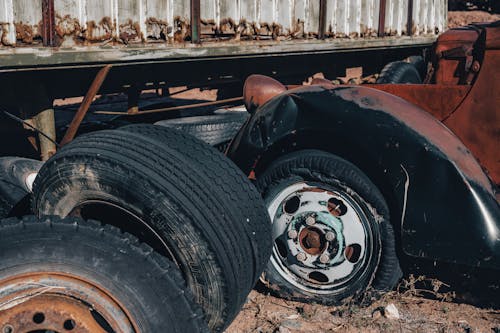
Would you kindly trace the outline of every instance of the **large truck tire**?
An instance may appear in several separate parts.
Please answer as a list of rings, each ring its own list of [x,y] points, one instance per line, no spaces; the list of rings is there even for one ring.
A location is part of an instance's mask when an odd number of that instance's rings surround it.
[[[269,220],[257,193],[242,173],[221,154],[207,144],[173,129],[162,129],[173,134],[160,140],[129,130],[113,130],[90,133],[79,137],[63,148],[42,166],[34,185],[33,210],[39,215],[80,216],[84,218],[100,219],[105,223],[114,224],[135,235],[175,262],[183,273],[189,287],[204,310],[211,330],[222,331],[236,316],[255,282],[255,278],[263,267],[259,264],[270,252]],[[255,247],[255,240],[261,237],[261,248]],[[212,175],[225,175],[218,178]]]
[[[376,82],[378,84],[420,84],[423,82],[418,70],[415,64],[403,61],[396,61],[388,64],[384,67],[379,77]]]
[[[332,154],[316,150],[303,150],[283,156],[272,163],[261,175],[257,175],[257,186],[265,201],[272,221],[274,247],[270,262],[261,279],[263,283],[280,296],[288,299],[327,304],[338,304],[347,298],[363,301],[369,289],[379,292],[393,289],[402,275],[396,254],[394,233],[389,220],[388,208],[380,192],[362,171],[352,164]]]
[[[75,218],[46,217],[39,219],[32,215],[19,220],[15,218],[3,219],[0,224],[0,332],[7,332],[103,332],[136,332],[140,333],[159,332],[209,332],[201,310],[187,289],[180,273],[169,261],[129,234],[123,233],[118,229],[95,221],[85,221]]]
[[[0,160],[0,218],[4,218],[10,216],[27,215],[30,209],[30,196],[32,183],[38,171],[43,163],[39,161],[35,160],[17,157],[2,157]]]
[[[186,158],[190,158],[190,163],[196,164],[201,161],[204,167],[198,170],[204,178],[213,181],[212,190],[224,192],[229,188],[234,189],[227,203],[231,211],[237,210],[239,215],[248,217],[243,224],[244,234],[248,235],[252,246],[254,265],[254,278],[251,284],[253,286],[266,266],[271,253],[271,239],[270,235],[271,227],[269,218],[259,193],[252,184],[237,167],[233,162],[214,149],[200,143],[198,139],[185,133],[155,125],[143,124],[124,126],[120,130],[136,133],[155,141],[155,144],[162,146],[166,145],[180,153],[188,151]]]
[[[238,112],[229,112],[220,114],[205,116],[188,117],[165,120],[160,121],[154,124],[157,125],[177,129],[189,134],[203,141],[212,146],[216,147],[219,151],[224,152],[232,140],[249,117],[249,113],[240,111]]]

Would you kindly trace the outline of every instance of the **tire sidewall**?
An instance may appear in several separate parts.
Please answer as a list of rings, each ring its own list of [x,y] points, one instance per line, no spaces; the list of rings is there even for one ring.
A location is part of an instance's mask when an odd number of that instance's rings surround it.
[[[132,251],[130,243],[104,237],[102,233],[94,235],[80,227],[78,231],[73,225],[53,225],[49,227],[46,222],[39,222],[39,227],[31,225],[25,232],[18,232],[5,237],[0,244],[0,280],[30,273],[44,272],[59,273],[90,281],[113,297],[133,319],[142,332],[157,332],[171,330],[175,332],[184,332],[189,325],[189,318],[176,317],[179,310],[175,306],[170,288],[176,288],[171,284],[166,283],[165,279],[170,279],[158,270],[151,257],[138,248]],[[192,315],[183,313],[184,317]]]

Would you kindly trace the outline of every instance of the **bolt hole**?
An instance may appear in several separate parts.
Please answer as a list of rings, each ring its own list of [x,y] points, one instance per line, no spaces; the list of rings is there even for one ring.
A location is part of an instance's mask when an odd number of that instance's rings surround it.
[[[14,330],[13,326],[9,325],[5,325],[3,328],[2,333],[13,333],[14,331]]]
[[[69,319],[65,321],[63,325],[64,329],[69,330],[73,330],[76,326],[76,324],[74,320],[70,319]]]
[[[282,240],[280,239],[276,239],[275,242],[277,250],[279,254],[282,258],[286,258],[287,256],[287,251],[286,246]]]
[[[33,317],[33,322],[37,324],[40,324],[44,322],[45,321],[45,317],[43,313],[39,312],[37,313],[35,313]]]
[[[331,214],[338,217],[343,215],[347,213],[347,208],[345,204],[340,200],[335,198],[330,198],[328,201],[328,209]]]
[[[300,198],[297,196],[293,196],[293,197],[287,200],[283,207],[283,211],[288,214],[292,214],[296,212],[299,209],[300,205]]]
[[[344,253],[347,260],[352,263],[355,263],[359,261],[361,254],[361,246],[358,244],[352,244],[348,246],[347,246]]]
[[[328,277],[324,274],[320,272],[316,271],[312,271],[314,272],[309,273],[308,277],[312,280],[313,280],[319,283],[326,283],[329,281]]]

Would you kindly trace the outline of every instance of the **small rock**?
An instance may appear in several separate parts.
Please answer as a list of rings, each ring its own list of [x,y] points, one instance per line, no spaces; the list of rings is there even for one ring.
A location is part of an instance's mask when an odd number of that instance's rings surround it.
[[[290,315],[284,318],[287,319],[298,319],[299,317],[299,315],[295,314],[291,314],[293,315]]]
[[[280,326],[278,330],[279,333],[291,333],[291,331],[287,328],[283,326]]]
[[[285,328],[294,329],[300,329],[302,325],[300,322],[293,320],[286,320],[282,322],[281,321],[281,326]]]
[[[393,303],[391,303],[385,307],[384,310],[384,316],[389,319],[395,320],[400,319],[399,311]]]
[[[307,318],[313,317],[316,311],[316,310],[314,306],[310,304],[304,304],[303,309],[303,313],[302,315]]]

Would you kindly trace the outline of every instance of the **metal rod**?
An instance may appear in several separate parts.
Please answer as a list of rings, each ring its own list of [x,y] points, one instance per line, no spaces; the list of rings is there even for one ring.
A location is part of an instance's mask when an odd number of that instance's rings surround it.
[[[82,102],[62,140],[60,144],[63,146],[73,140],[82,121],[87,113],[92,102],[107,76],[109,71],[112,66],[110,65],[105,65],[97,74]]]
[[[42,33],[43,45],[52,47],[56,46],[55,22],[55,17],[54,0],[42,0]]]
[[[327,11],[327,0],[320,0],[319,17],[319,27],[318,38],[320,39],[324,39],[325,37],[326,31]]]
[[[386,0],[380,0],[379,15],[378,35],[378,37],[382,37],[385,36],[385,29],[386,9]]]
[[[228,104],[241,101],[243,100],[243,97],[238,97],[216,101],[206,102],[186,105],[171,107],[157,109],[141,111],[137,113],[132,114],[128,114],[124,112],[110,111],[97,111],[93,114],[108,115],[131,115],[135,116],[147,114],[157,113],[171,111],[187,109],[207,106],[211,106],[224,104]]]
[[[201,31],[200,33],[201,27],[201,9],[200,0],[191,0],[191,42],[196,44],[200,43],[201,39]]]
[[[412,36],[413,34],[413,14],[414,0],[408,0],[408,8],[407,27],[407,34],[408,36]]]
[[[35,132],[40,135],[44,137],[51,142],[57,147],[61,146],[52,138],[50,136],[31,124],[31,123],[20,118],[6,111],[3,111],[5,115],[6,115],[10,118],[30,128]]]

